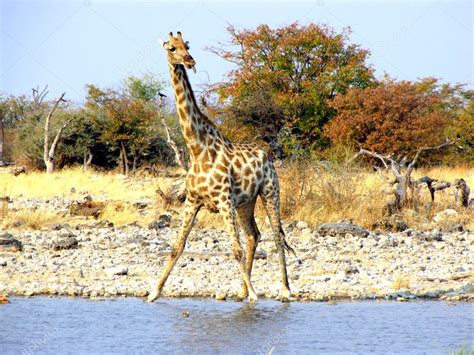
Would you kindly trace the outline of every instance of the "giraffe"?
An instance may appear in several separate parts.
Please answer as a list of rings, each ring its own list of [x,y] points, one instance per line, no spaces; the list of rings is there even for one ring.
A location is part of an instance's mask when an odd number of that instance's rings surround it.
[[[250,302],[256,302],[257,296],[250,280],[255,251],[260,238],[260,232],[253,217],[257,197],[260,197],[269,218],[279,258],[281,277],[281,290],[279,298],[283,301],[290,301],[290,289],[286,270],[285,251],[295,252],[286,242],[280,219],[279,183],[275,168],[265,152],[254,144],[233,143],[225,138],[214,124],[200,111],[188,79],[186,69],[192,69],[195,73],[195,61],[188,51],[189,47],[188,42],[183,41],[182,35],[179,31],[176,38],[170,32],[168,41],[162,44],[166,51],[181,129],[190,155],[190,166],[186,180],[187,195],[183,211],[182,224],[168,261],[165,266],[156,288],[149,293],[148,301],[152,302],[158,298],[169,275],[184,249],[187,238],[194,224],[196,215],[203,206],[212,212],[221,214],[227,230],[232,238],[232,249],[234,257],[238,263],[243,280],[239,296],[240,300],[248,297]],[[237,225],[237,217],[246,236],[246,256],[243,252]]]

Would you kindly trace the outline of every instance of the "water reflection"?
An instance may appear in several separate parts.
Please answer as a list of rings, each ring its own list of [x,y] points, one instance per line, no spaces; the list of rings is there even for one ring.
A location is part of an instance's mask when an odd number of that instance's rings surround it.
[[[231,350],[244,350],[250,352],[260,352],[267,353],[276,342],[288,333],[288,315],[291,305],[287,303],[270,302],[253,304],[247,303],[228,303],[224,305],[215,301],[215,304],[202,307],[202,305],[193,305],[186,309],[191,313],[189,319],[184,319],[174,322],[173,330],[175,334],[179,334],[180,342],[184,348],[192,352],[196,345],[200,343],[200,350],[214,352],[227,352]]]
[[[454,307],[442,302],[377,303],[373,302],[342,302],[334,306],[323,303],[297,303],[283,304],[279,302],[262,300],[256,304],[189,299],[162,299],[154,304],[148,304],[138,299],[120,299],[114,301],[95,302],[83,299],[38,297],[29,299],[13,298],[11,304],[0,307],[0,353],[68,353],[72,351],[80,353],[147,353],[154,352],[203,353],[326,353],[368,353],[448,353],[473,342],[474,326],[474,304],[461,303]],[[189,312],[188,319],[181,316],[183,311]]]

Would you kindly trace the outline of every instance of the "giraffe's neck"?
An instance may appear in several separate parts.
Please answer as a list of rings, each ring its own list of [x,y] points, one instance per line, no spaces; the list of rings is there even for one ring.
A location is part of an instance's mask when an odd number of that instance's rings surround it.
[[[192,160],[198,160],[204,154],[208,147],[210,142],[214,142],[216,137],[221,135],[216,126],[202,113],[197,105],[196,100],[187,76],[186,70],[183,65],[169,64],[170,71],[180,125],[190,156]],[[212,139],[208,138],[213,135]]]

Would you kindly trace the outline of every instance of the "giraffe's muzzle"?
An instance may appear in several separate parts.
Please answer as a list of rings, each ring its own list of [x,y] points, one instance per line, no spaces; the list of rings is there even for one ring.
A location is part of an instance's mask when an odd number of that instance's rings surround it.
[[[195,66],[196,62],[194,60],[192,56],[188,55],[187,54],[184,58],[184,63],[187,69],[192,69],[195,73],[196,71]]]

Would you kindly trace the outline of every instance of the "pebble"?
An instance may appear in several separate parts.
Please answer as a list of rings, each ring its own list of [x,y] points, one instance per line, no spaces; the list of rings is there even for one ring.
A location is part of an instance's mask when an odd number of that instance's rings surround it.
[[[128,268],[126,267],[121,266],[118,266],[114,267],[108,268],[104,270],[106,274],[110,277],[116,275],[128,275]]]
[[[215,299],[218,301],[225,301],[227,297],[226,293],[222,292],[217,292],[215,296]]]
[[[299,224],[304,229],[284,227],[288,242],[295,250],[302,265],[290,254],[287,258],[288,271],[292,296],[299,300],[362,299],[410,299],[416,297],[438,298],[445,297],[469,299],[470,289],[465,285],[474,271],[471,249],[474,244],[474,233],[467,231],[443,232],[421,232],[413,230],[409,232],[366,234],[320,235],[318,229]],[[146,297],[159,278],[178,232],[176,227],[151,229],[130,225],[122,229],[106,223],[75,228],[72,237],[66,229],[16,232],[8,238],[19,240],[25,251],[0,255],[0,294],[34,295],[39,294],[83,296],[94,298],[127,296]],[[212,297],[223,300],[235,297],[239,292],[242,281],[239,269],[232,252],[232,240],[225,231],[211,228],[192,231],[183,254],[169,278],[163,290],[163,297]],[[252,277],[253,284],[259,297],[277,297],[280,290],[279,262],[271,232],[264,231],[256,253]],[[51,241],[61,240],[68,237],[76,238],[78,248],[53,250]],[[399,274],[410,275],[410,289],[393,291],[393,281]],[[466,278],[450,278],[450,275],[457,275],[462,271]],[[441,282],[440,275],[446,275]],[[462,289],[464,293],[455,293]]]

